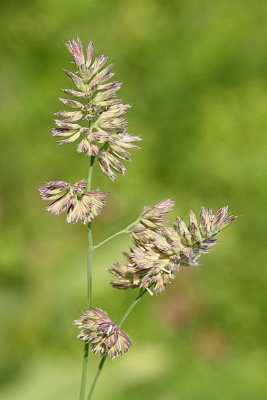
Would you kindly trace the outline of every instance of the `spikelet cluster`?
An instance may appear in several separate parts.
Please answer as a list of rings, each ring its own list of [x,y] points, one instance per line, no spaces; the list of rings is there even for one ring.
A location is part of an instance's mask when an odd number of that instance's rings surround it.
[[[52,201],[50,205],[45,209],[55,215],[59,215],[65,211],[67,212],[67,223],[76,223],[80,220],[84,224],[90,223],[95,217],[99,215],[106,202],[107,192],[96,191],[86,192],[86,181],[81,181],[71,184],[64,181],[53,181],[51,182],[47,182],[45,186],[39,189],[41,197],[44,200]]]
[[[112,64],[106,65],[108,57],[100,55],[93,59],[93,44],[91,41],[87,47],[86,53],[84,53],[80,38],[69,41],[66,45],[73,57],[74,62],[77,69],[75,73],[68,70],[63,70],[71,79],[76,88],[74,89],[61,89],[71,98],[58,98],[64,105],[70,107],[72,110],[64,110],[54,114],[62,118],[55,120],[56,126],[52,131],[53,136],[60,137],[59,143],[62,144],[79,141],[77,151],[87,155],[96,157],[103,172],[113,181],[116,177],[116,173],[124,175],[126,170],[121,161],[131,161],[129,149],[138,149],[140,148],[132,143],[141,140],[139,137],[130,135],[126,130],[127,121],[122,117],[130,106],[122,104],[121,100],[117,98],[117,92],[121,86],[121,82],[110,81],[114,74],[111,72]]]
[[[74,325],[77,325],[80,332],[77,337],[86,343],[90,343],[93,354],[99,354],[103,357],[108,356],[113,359],[127,352],[131,346],[131,342],[127,334],[119,329],[119,327],[113,322],[110,319],[106,313],[100,309],[96,308],[93,308],[83,313],[79,320],[74,321]]]
[[[171,283],[180,267],[187,266],[195,266],[199,265],[198,261],[201,254],[210,252],[210,247],[216,243],[216,236],[237,217],[228,215],[228,207],[220,208],[214,215],[210,209],[206,209],[202,207],[200,211],[199,223],[194,213],[190,210],[189,217],[189,223],[188,227],[181,218],[177,218],[175,223],[172,227],[164,221],[160,222],[163,215],[162,213],[158,219],[159,223],[155,222],[149,229],[147,221],[143,229],[139,227],[135,228],[132,236],[135,247],[128,252],[123,253],[127,261],[125,264],[117,263],[108,270],[118,278],[110,282],[113,287],[121,289],[136,288],[140,288],[147,289],[152,295],[154,291],[157,295],[165,290],[167,283]],[[159,209],[159,205],[155,205],[154,216]]]

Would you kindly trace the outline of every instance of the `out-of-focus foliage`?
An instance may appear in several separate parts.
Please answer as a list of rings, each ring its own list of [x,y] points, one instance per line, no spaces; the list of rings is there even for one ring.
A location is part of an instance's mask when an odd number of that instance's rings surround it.
[[[142,150],[135,154],[126,175],[113,183],[96,169],[93,188],[111,192],[107,206],[93,227],[96,243],[132,222],[144,207],[170,197],[176,201],[175,215],[186,216],[189,209],[197,210],[202,205],[215,209],[228,204],[233,214],[241,216],[220,238],[216,251],[203,259],[204,267],[182,271],[162,295],[155,297],[146,296],[124,326],[134,344],[128,355],[107,363],[95,394],[95,399],[204,400],[252,399],[263,400],[266,395],[266,320],[262,317],[267,307],[266,286],[267,274],[266,270],[267,136],[267,3],[261,0],[188,1],[138,0],[21,1],[3,0],[0,5],[1,55],[1,195],[0,202],[1,234],[0,249],[1,271],[1,398],[8,400],[54,399],[74,400],[78,395],[81,368],[82,344],[75,338],[77,331],[71,324],[85,308],[86,229],[81,225],[67,225],[63,217],[54,217],[45,212],[36,188],[48,180],[76,181],[86,177],[89,158],[76,152],[73,145],[58,147],[48,129],[53,125],[53,112],[58,111],[59,87],[66,87],[69,82],[60,68],[70,66],[70,57],[63,43],[78,34],[84,42],[94,40],[97,52],[109,55],[119,80],[124,83],[121,94],[125,102],[134,106],[129,113],[129,133],[142,136]],[[135,294],[115,290],[106,283],[110,277],[106,270],[119,256],[121,249],[129,249],[128,237],[119,237],[95,252],[93,305],[106,309],[113,321],[118,321]],[[97,366],[98,356],[90,357],[91,371]]]

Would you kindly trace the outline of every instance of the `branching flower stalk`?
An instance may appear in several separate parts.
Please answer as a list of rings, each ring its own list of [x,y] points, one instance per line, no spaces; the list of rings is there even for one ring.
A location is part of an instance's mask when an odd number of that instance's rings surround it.
[[[131,136],[126,129],[127,122],[123,116],[129,107],[116,97],[122,83],[110,80],[115,75],[111,72],[112,64],[106,65],[108,57],[101,55],[93,58],[93,43],[89,42],[85,53],[79,38],[69,41],[66,45],[73,58],[75,71],[63,70],[75,85],[74,89],[62,89],[67,97],[58,99],[68,108],[55,113],[58,118],[55,121],[56,127],[52,129],[52,135],[60,138],[59,145],[78,142],[77,151],[89,157],[88,179],[70,183],[61,180],[48,182],[39,190],[42,199],[51,202],[45,209],[55,215],[59,215],[65,212],[67,224],[80,222],[88,226],[87,281],[87,308],[80,318],[74,321],[79,331],[78,338],[84,342],[83,366],[79,400],[86,400],[87,371],[89,350],[93,353],[101,356],[100,363],[88,393],[87,400],[91,400],[94,389],[107,357],[114,359],[127,352],[131,346],[131,341],[128,336],[121,328],[131,312],[146,293],[158,295],[166,289],[167,284],[172,282],[180,268],[198,266],[200,254],[210,252],[211,246],[216,243],[218,234],[237,217],[228,215],[228,208],[224,207],[214,213],[209,209],[201,207],[199,218],[190,210],[188,226],[181,218],[177,218],[175,223],[171,224],[166,215],[173,210],[174,204],[173,200],[165,200],[151,207],[146,207],[135,222],[95,246],[93,245],[92,228],[93,221],[101,212],[106,203],[108,193],[98,190],[92,190],[92,179],[93,169],[96,162],[107,177],[114,181],[118,174],[124,175],[126,171],[124,161],[131,161],[130,150],[140,148],[132,143],[142,140],[137,136]],[[126,311],[119,323],[115,324],[104,310],[92,307],[93,251],[117,236],[124,233],[130,235],[133,243],[132,249],[123,253],[126,260],[125,264],[117,263],[107,270],[116,278],[109,282],[114,289],[138,289],[138,295]]]
[[[92,289],[92,283],[93,261],[93,251],[94,251],[92,235],[92,226],[90,222],[88,225],[88,238],[87,271],[87,309],[91,309]],[[82,369],[82,375],[80,393],[80,400],[83,400],[85,396],[86,382],[87,375],[88,359],[89,347],[89,343],[85,343],[84,346],[83,364]],[[88,177],[86,189],[90,192],[91,188],[92,175],[94,162],[94,158],[95,157],[91,156],[88,171]]]
[[[146,290],[140,290],[140,292],[136,298],[126,311],[121,320],[118,324],[118,327],[121,328],[127,318],[132,311],[139,302],[144,295],[145,294],[147,293]],[[96,384],[100,375],[104,365],[107,358],[107,356],[103,356],[105,357],[102,357],[98,367],[97,370],[96,374],[90,388],[87,400],[91,400],[94,390]]]

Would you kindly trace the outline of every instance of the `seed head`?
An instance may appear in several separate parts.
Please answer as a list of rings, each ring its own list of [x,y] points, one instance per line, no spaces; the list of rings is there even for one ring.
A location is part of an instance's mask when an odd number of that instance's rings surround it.
[[[52,203],[45,209],[55,215],[58,215],[67,210],[67,223],[77,223],[80,219],[83,224],[89,224],[94,218],[100,214],[106,202],[107,193],[99,191],[86,192],[86,181],[76,182],[72,184],[62,181],[55,181],[51,182],[47,182],[45,186],[39,189],[40,194],[42,199],[52,201]]]
[[[76,86],[76,90],[68,89],[63,89],[64,93],[72,97],[76,97],[77,100],[66,98],[58,98],[62,103],[72,109],[70,110],[63,110],[54,114],[63,119],[55,119],[56,128],[52,128],[52,135],[60,138],[59,144],[65,144],[80,140],[77,149],[78,153],[84,153],[88,156],[96,156],[98,160],[101,170],[113,181],[116,177],[116,173],[124,175],[126,170],[121,161],[131,161],[130,154],[127,149],[140,149],[131,142],[141,141],[139,137],[130,135],[126,130],[127,122],[123,116],[130,106],[122,104],[121,100],[117,98],[117,93],[121,86],[121,82],[108,82],[114,74],[110,72],[112,67],[112,63],[105,67],[108,57],[101,55],[97,56],[93,62],[93,42],[89,43],[85,55],[80,39],[78,38],[69,41],[66,45],[72,56],[77,69],[75,73],[68,70],[63,70]]]
[[[190,222],[188,228],[182,218],[177,218],[176,222],[173,227],[165,224],[155,231],[153,224],[149,230],[147,223],[146,225],[147,229],[143,230],[139,228],[133,231],[133,240],[136,247],[132,248],[129,253],[123,253],[127,261],[125,264],[116,263],[109,270],[117,279],[110,282],[113,287],[121,289],[138,288],[148,289],[151,294],[153,290],[157,295],[165,290],[166,284],[171,282],[175,277],[177,271],[182,267],[195,266],[199,265],[198,260],[201,254],[210,252],[210,247],[216,243],[216,236],[237,217],[228,215],[228,207],[220,208],[214,215],[210,209],[201,208],[200,213],[200,222],[199,224],[194,213],[190,210]],[[145,216],[149,215],[148,211]]]
[[[113,359],[127,352],[131,346],[131,342],[127,334],[119,329],[119,327],[113,322],[110,319],[106,313],[100,309],[96,308],[93,308],[83,313],[79,320],[74,321],[74,325],[77,325],[80,332],[77,337],[85,342],[91,344],[92,353],[97,353],[102,356],[108,356]]]

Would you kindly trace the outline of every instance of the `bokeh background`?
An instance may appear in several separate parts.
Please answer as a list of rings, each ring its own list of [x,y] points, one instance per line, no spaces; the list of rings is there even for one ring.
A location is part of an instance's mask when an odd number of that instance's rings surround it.
[[[107,54],[114,63],[116,78],[124,83],[121,94],[125,102],[133,106],[128,115],[130,133],[143,136],[142,150],[137,152],[125,175],[112,184],[96,167],[93,187],[112,192],[106,209],[94,225],[94,239],[96,243],[132,222],[144,207],[170,197],[177,202],[172,218],[178,215],[187,218],[188,209],[197,210],[203,205],[214,209],[229,204],[232,213],[241,217],[221,235],[219,243],[210,255],[202,257],[203,267],[182,271],[162,295],[155,297],[146,296],[124,326],[135,344],[128,355],[107,363],[95,393],[95,399],[195,400],[266,399],[267,386],[266,377],[266,265],[267,87],[267,3],[261,0],[188,1],[160,0],[101,0],[27,1],[1,0],[1,57],[0,69],[1,91],[1,232],[0,249],[1,271],[1,347],[0,398],[7,400],[72,400],[78,398],[83,346],[76,338],[76,329],[71,323],[85,307],[86,229],[80,225],[66,225],[64,217],[53,217],[44,211],[36,189],[46,181],[60,179],[71,181],[87,177],[88,158],[75,152],[75,145],[58,146],[49,131],[53,124],[53,113],[61,108],[57,99],[61,88],[71,84],[60,68],[70,66],[70,57],[63,43],[78,34],[84,42],[94,40],[97,53]],[[131,243],[126,236],[121,236],[95,252],[93,304],[107,310],[113,320],[118,321],[136,294],[131,291],[117,291],[108,286],[109,275],[106,270]],[[99,357],[90,357],[91,379]]]

